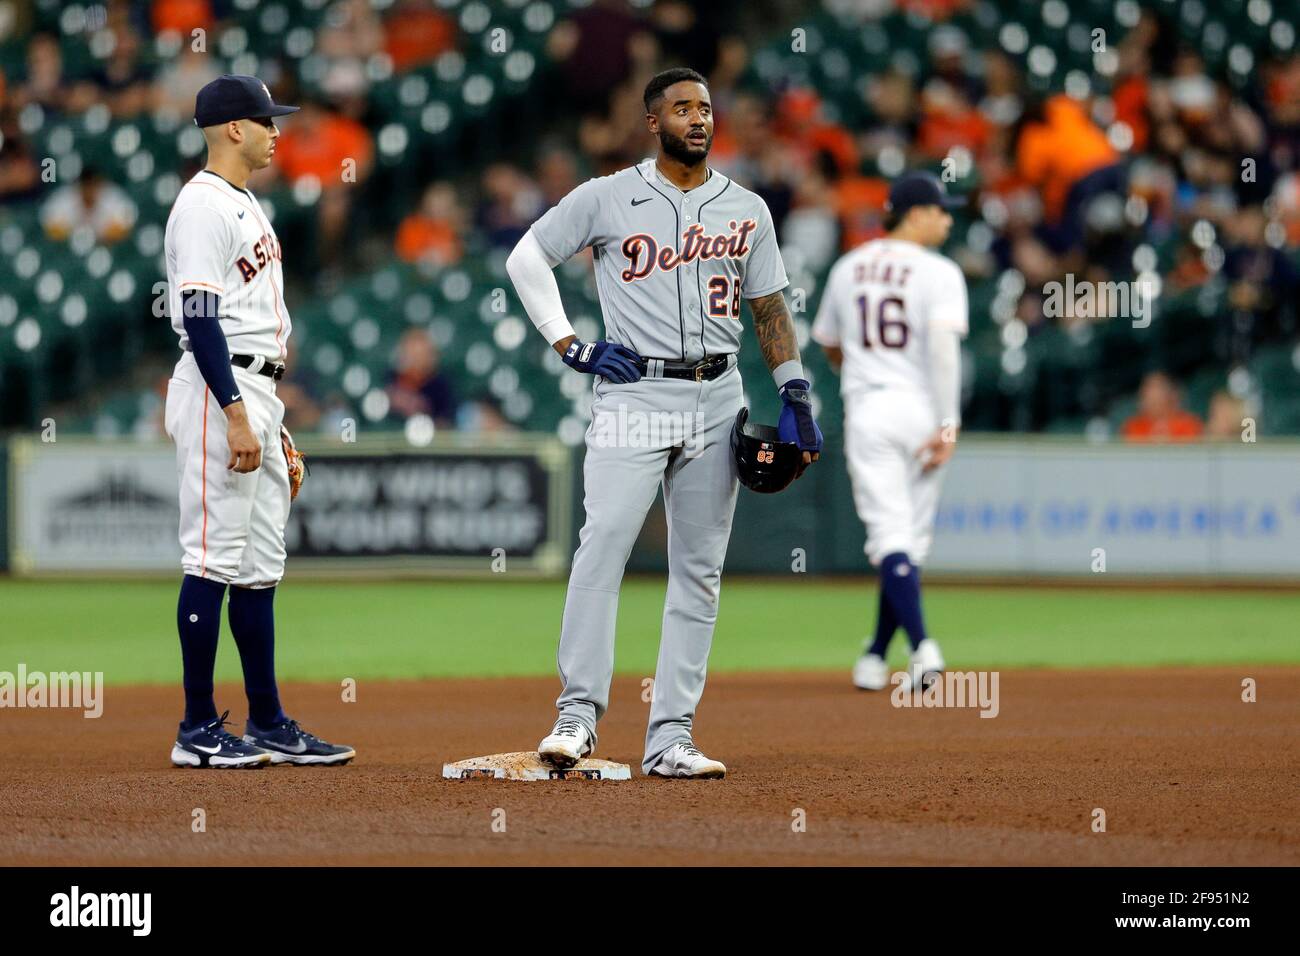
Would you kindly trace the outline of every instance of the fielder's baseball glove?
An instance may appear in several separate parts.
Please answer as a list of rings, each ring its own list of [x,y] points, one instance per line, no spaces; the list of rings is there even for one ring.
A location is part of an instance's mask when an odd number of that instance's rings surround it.
[[[280,435],[285,458],[287,462],[291,501],[297,497],[307,472],[305,460],[305,456],[297,449],[291,434],[282,424]]]

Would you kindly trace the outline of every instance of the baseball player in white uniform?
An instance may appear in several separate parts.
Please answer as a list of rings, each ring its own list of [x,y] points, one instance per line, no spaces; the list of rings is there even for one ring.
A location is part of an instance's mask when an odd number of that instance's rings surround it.
[[[948,196],[940,180],[926,172],[901,176],[890,189],[888,236],[862,244],[839,259],[830,272],[811,333],[840,375],[845,418],[845,452],[857,511],[867,530],[865,551],[872,565],[878,568],[881,582],[876,630],[853,669],[854,685],[866,690],[882,690],[890,683],[885,654],[895,630],[902,626],[912,645],[908,680],[928,684],[945,666],[938,643],[926,634],[921,604],[920,569],[929,552],[945,464],[954,452],[960,421],[960,341],[969,329],[965,280],[956,263],[932,250],[944,244],[954,222],[948,210],[962,202]]]
[[[282,442],[283,405],[276,395],[292,327],[284,298],[280,243],[256,198],[247,189],[249,174],[270,164],[279,132],[273,120],[298,108],[275,105],[266,86],[253,76],[224,75],[206,85],[196,96],[195,123],[202,128],[208,150],[207,165],[180,190],[166,225],[165,246],[170,318],[183,351],[168,385],[164,424],[177,449],[183,578],[176,616],[182,652],[186,710],[171,756],[177,767],[258,767],[268,763],[344,764],[356,755],[351,748],[329,744],[306,732],[281,710],[275,677],[273,599],[285,565],[284,530],[292,500],[288,451]],[[228,712],[218,717],[213,696],[213,674],[223,599],[229,586],[229,624],[241,658],[250,717],[242,740],[224,729]]]
[[[760,347],[783,401],[780,438],[797,446],[802,470],[818,457],[821,445],[790,315],[781,292],[788,283],[770,214],[762,199],[705,165],[713,134],[713,118],[705,79],[693,70],[676,68],[652,77],[644,93],[647,127],[660,141],[656,157],[577,187],[533,225],[510,256],[507,267],[531,320],[572,370],[594,375],[592,415],[584,466],[586,522],[573,560],[557,656],[564,689],[557,703],[559,717],[537,752],[559,766],[570,766],[596,748],[598,720],[605,714],[614,667],[615,621],[624,567],[649,509],[662,487],[668,519],[669,578],[642,771],[653,776],[712,779],[725,775],[725,765],[700,753],[693,741],[694,713],[703,691],[738,483],[738,467],[729,442],[744,397],[736,362],[742,331],[741,299],[749,302]],[[579,342],[566,317],[552,269],[584,248],[592,248],[607,340]]]

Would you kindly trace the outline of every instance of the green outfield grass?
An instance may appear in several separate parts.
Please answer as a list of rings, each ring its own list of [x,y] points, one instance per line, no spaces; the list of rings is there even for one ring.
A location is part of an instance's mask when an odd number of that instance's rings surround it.
[[[970,668],[1147,666],[1167,664],[1300,663],[1300,595],[1278,592],[941,587],[927,591],[930,632],[940,640],[951,667]],[[552,674],[564,589],[562,583],[503,580],[363,583],[290,581],[277,596],[278,658],[281,679],[394,678]],[[173,582],[0,581],[0,669],[103,671],[112,683],[169,683],[179,676],[179,657],[174,620],[177,585]],[[726,582],[711,662],[712,672],[848,668],[874,618],[875,582],[735,580]],[[620,606],[618,668],[623,674],[653,674],[664,590],[661,579],[628,579]],[[219,680],[239,677],[235,649],[224,627],[218,662]],[[901,664],[907,644],[900,634],[891,651]]]

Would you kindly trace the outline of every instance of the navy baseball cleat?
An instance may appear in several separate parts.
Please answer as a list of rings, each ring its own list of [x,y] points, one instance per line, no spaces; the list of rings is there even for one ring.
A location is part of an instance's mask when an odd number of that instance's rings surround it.
[[[355,757],[355,750],[346,746],[334,745],[320,739],[301,728],[296,720],[287,720],[269,729],[257,728],[250,719],[246,726],[245,742],[268,751],[273,764],[287,763],[302,765],[344,765]]]
[[[188,730],[181,725],[171,753],[171,760],[174,766],[208,768],[260,768],[272,762],[272,754],[264,749],[240,739],[224,729],[229,710],[219,717]]]

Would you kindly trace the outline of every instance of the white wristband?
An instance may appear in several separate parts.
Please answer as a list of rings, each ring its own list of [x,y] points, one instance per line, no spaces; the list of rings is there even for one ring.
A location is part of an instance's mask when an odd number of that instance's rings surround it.
[[[801,362],[797,360],[789,360],[780,364],[771,373],[778,389],[782,388],[791,380],[807,380]]]
[[[549,345],[553,345],[557,342],[576,334],[566,316],[562,315],[543,322],[537,326],[538,330],[545,338]]]

